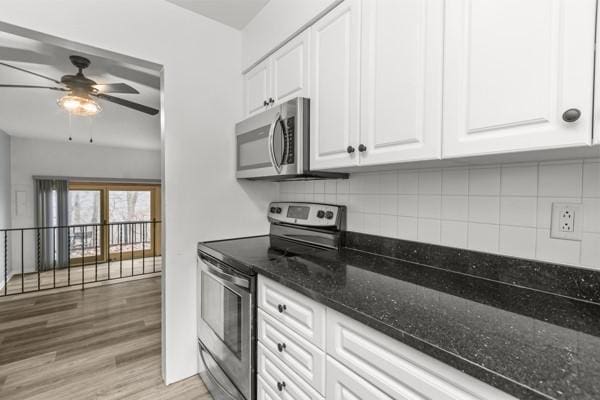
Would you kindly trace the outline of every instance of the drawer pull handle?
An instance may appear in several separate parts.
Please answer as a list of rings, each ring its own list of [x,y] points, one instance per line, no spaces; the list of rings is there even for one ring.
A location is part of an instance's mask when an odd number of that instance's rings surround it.
[[[286,344],[284,343],[278,343],[277,346],[278,351],[281,352],[286,349]]]
[[[279,312],[282,313],[287,309],[286,305],[279,304],[277,307]]]
[[[286,383],[282,381],[283,382],[277,382],[277,389],[281,392],[286,387]]]

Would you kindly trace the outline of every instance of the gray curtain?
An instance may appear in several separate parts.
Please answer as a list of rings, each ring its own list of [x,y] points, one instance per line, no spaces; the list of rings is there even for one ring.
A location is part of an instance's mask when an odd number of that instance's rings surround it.
[[[55,179],[50,180],[42,179],[35,179],[36,197],[36,227],[39,228],[39,238],[40,238],[38,259],[39,261],[38,269],[42,271],[53,269],[55,262],[57,267],[64,267],[68,265],[69,254],[68,253],[68,228],[64,228],[68,225],[68,181]],[[42,229],[40,228],[61,227],[54,229]]]

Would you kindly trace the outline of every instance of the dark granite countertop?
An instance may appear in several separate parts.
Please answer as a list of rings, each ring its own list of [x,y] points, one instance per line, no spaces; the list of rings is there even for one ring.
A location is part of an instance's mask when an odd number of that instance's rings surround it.
[[[347,246],[339,251],[316,249],[273,237],[264,236],[200,243],[199,250],[232,265],[249,264],[256,273],[264,275],[479,379],[522,399],[600,399],[600,305],[598,301],[600,273],[531,261],[448,248],[354,234],[345,241]],[[545,267],[555,275],[547,274],[541,279],[531,274]],[[561,283],[560,279],[569,279],[569,283]]]

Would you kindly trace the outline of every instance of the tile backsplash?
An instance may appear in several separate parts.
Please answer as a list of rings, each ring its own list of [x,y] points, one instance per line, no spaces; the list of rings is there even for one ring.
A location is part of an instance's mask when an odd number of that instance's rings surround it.
[[[280,186],[280,201],[313,201],[346,205],[348,209],[348,230],[372,234],[553,262],[600,269],[600,159],[569,160],[569,161],[409,170],[351,174],[349,180],[331,180],[284,182]],[[576,215],[575,223],[582,224],[583,237],[581,241],[562,240],[550,238],[551,212],[553,202],[569,202],[582,204],[582,215]]]

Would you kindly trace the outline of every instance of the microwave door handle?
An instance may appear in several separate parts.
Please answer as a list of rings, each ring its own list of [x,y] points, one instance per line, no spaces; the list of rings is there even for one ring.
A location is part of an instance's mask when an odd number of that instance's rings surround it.
[[[281,165],[277,163],[276,156],[275,158],[274,141],[274,134],[275,128],[280,119],[280,114],[278,111],[273,122],[271,123],[269,131],[269,152],[273,166],[279,175],[281,172]]]

